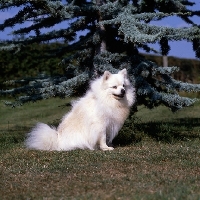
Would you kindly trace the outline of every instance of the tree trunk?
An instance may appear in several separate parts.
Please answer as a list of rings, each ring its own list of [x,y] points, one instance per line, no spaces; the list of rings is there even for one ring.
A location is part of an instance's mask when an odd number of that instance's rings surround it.
[[[168,57],[165,55],[163,55],[163,67],[168,67]]]
[[[97,44],[96,50],[96,54],[102,53],[102,52],[106,51],[106,41],[104,37],[106,29],[105,31],[105,29],[104,25],[100,25],[99,30],[99,31],[103,36],[103,38],[100,44],[98,46]],[[104,0],[96,0],[96,4],[99,6],[105,3]],[[102,20],[101,15],[99,12],[99,17],[98,22],[100,22]]]

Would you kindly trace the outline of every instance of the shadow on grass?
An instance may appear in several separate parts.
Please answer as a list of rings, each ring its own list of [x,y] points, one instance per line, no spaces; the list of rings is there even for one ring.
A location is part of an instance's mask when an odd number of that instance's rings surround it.
[[[125,123],[118,135],[113,141],[114,146],[125,146],[138,143],[142,141],[145,138],[149,137],[157,141],[167,143],[174,143],[180,141],[186,141],[198,138],[200,138],[200,118],[178,118],[171,122],[149,122],[145,123],[141,122],[137,117],[131,116]],[[19,143],[23,143],[26,137],[26,134],[32,129],[29,127],[16,126],[15,128],[8,130],[2,131],[0,134],[0,142],[1,146],[13,145]],[[60,120],[55,120],[48,125],[58,126]]]
[[[143,123],[139,120],[132,117],[126,121],[118,136],[114,139],[113,144],[116,146],[124,146],[140,142],[142,141],[144,137],[149,137],[154,139],[154,140],[168,143],[172,143],[180,141],[186,141],[191,140],[196,138],[200,138],[200,118],[178,118],[171,122],[151,122]]]
[[[0,150],[5,150],[9,148],[11,148],[17,144],[23,143],[25,139],[26,135],[26,134],[28,131],[29,130],[28,127],[25,127],[17,126],[13,129],[12,129],[0,131]]]

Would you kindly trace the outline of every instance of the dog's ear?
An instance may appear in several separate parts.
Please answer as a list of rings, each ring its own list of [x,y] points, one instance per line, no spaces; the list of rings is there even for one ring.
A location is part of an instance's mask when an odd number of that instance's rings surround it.
[[[108,80],[109,76],[110,78],[111,73],[109,71],[105,71],[103,75],[103,80]]]
[[[118,72],[118,74],[121,74],[125,76],[123,77],[127,77],[127,71],[125,67],[124,69]]]

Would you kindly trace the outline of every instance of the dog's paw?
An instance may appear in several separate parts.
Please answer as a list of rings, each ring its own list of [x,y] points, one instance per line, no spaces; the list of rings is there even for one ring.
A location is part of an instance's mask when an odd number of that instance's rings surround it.
[[[104,151],[110,151],[115,149],[112,147],[108,147],[108,146],[101,149]]]

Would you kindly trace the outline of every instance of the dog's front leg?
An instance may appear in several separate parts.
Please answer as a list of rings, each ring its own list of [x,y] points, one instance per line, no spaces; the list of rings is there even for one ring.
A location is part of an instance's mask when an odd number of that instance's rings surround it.
[[[104,151],[109,150],[113,150],[114,148],[113,147],[109,147],[106,143],[106,133],[102,133],[99,140],[100,149]]]

